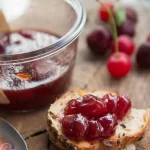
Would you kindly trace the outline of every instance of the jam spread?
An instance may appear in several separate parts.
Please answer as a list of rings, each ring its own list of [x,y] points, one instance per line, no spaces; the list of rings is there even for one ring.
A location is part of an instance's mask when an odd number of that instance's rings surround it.
[[[112,136],[115,132],[118,121],[123,119],[129,111],[131,107],[131,103],[130,99],[125,96],[116,95],[108,94],[105,95],[101,98],[97,97],[93,95],[89,94],[79,98],[69,101],[65,109],[64,116],[61,121],[62,125],[62,130],[65,136],[72,140],[79,141],[83,140],[88,141],[99,140],[103,140]]]
[[[3,75],[0,75],[0,83],[1,81],[0,89],[3,91],[1,92],[6,98],[6,100],[2,102],[0,100],[0,110],[13,110],[17,111],[28,110],[32,110],[40,108],[44,106],[48,105],[53,102],[55,98],[59,96],[67,89],[70,84],[72,74],[72,70],[74,65],[74,57],[75,51],[73,44],[68,48],[67,48],[61,53],[51,58],[51,57],[46,58],[33,61],[29,63],[24,63],[24,64],[0,66],[0,73]],[[15,31],[8,33],[0,33],[0,54],[18,54],[30,52],[47,46],[57,41],[60,37],[48,32],[38,30],[26,29],[22,29],[24,30]]]

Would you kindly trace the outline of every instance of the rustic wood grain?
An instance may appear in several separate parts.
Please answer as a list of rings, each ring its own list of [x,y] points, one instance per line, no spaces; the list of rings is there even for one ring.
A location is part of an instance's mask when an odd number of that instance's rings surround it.
[[[133,64],[133,68],[130,74],[126,77],[120,80],[116,80],[111,78],[108,73],[106,69],[106,58],[102,58],[94,56],[88,49],[86,42],[86,37],[89,32],[95,28],[99,28],[100,24],[97,19],[97,4],[90,1],[92,0],[82,0],[87,8],[88,8],[87,12],[88,16],[86,25],[84,30],[80,37],[76,65],[74,70],[73,81],[71,85],[70,89],[76,88],[93,89],[100,88],[98,89],[113,90],[118,90],[121,94],[125,94],[129,96],[133,102],[133,106],[139,108],[145,108],[150,107],[150,71],[144,71],[138,70],[136,66],[135,59],[136,51],[132,58]],[[25,138],[29,148],[29,150],[48,150],[48,146],[50,150],[59,150],[48,142],[48,137],[45,131],[46,123],[46,116],[47,110],[49,106],[36,112],[27,113],[23,114],[12,113],[8,113],[0,112],[0,116],[10,122],[21,134]],[[149,31],[149,24],[150,18],[149,11],[150,13],[149,7],[142,5],[139,6],[135,7],[139,15],[139,22],[137,26],[137,32],[136,36],[134,40],[137,46],[145,40],[147,35]],[[138,150],[149,150],[146,148],[150,147],[149,134],[147,136],[140,144]],[[149,14],[149,19],[144,16],[148,16]]]
[[[27,140],[26,141],[29,149],[40,150],[49,150],[48,146],[49,148],[49,144],[48,137],[47,133],[43,133],[45,134],[42,134],[38,136],[33,137]]]

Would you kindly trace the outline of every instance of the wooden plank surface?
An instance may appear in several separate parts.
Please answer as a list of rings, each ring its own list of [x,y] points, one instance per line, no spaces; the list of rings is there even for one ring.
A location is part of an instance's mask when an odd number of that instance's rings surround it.
[[[126,77],[120,80],[115,80],[111,78],[107,72],[105,62],[106,64],[106,58],[102,58],[96,57],[89,51],[85,41],[87,35],[91,30],[95,28],[100,27],[100,25],[96,18],[97,18],[96,12],[97,10],[92,8],[98,7],[96,3],[91,3],[91,0],[81,0],[84,1],[84,5],[88,8],[87,12],[88,16],[86,25],[84,30],[80,37],[79,44],[78,53],[73,77],[73,81],[71,85],[70,89],[77,88],[90,89],[94,89],[98,88],[106,90],[114,90],[118,91],[122,94],[128,95],[131,99],[134,107],[141,108],[145,108],[150,107],[150,71],[142,71],[137,69],[135,61],[135,56],[136,52],[132,57],[132,60],[134,65],[132,70],[130,74]],[[56,148],[49,142],[47,134],[45,130],[46,124],[46,117],[48,106],[40,111],[22,114],[12,113],[0,113],[0,116],[8,121],[19,131],[26,141],[30,150],[56,150]],[[139,22],[137,26],[137,32],[136,36],[134,40],[137,46],[146,39],[146,35],[148,34],[149,30],[149,24],[150,18],[145,17],[150,11],[148,7],[142,5],[142,6],[136,8],[139,15]],[[150,142],[146,138],[144,143],[142,146],[147,142],[150,148]],[[141,150],[145,147],[140,148]]]

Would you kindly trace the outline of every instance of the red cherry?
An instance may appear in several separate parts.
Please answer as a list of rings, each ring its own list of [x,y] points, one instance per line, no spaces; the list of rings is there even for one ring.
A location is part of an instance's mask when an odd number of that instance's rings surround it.
[[[66,107],[65,111],[65,115],[67,115],[76,114],[77,112],[77,110],[79,106],[80,102],[75,99],[74,99],[70,101],[69,101]]]
[[[117,117],[117,119],[122,120],[124,117],[128,112],[131,108],[131,103],[130,99],[124,96],[119,96],[119,98],[117,102],[117,107],[115,113]]]
[[[108,12],[104,6],[101,6],[99,10],[99,17],[102,21],[107,22],[109,21],[110,17]],[[112,3],[110,2],[106,2],[104,3],[107,8],[111,11],[112,11],[113,7]]]
[[[90,120],[89,122],[88,120],[88,125],[87,130],[85,134],[85,137],[86,139],[92,141],[90,140],[95,140],[99,138],[101,136],[104,129],[103,128],[99,122],[94,120]]]
[[[108,138],[114,134],[116,127],[118,123],[117,122],[117,117],[113,114],[114,115],[108,114],[107,115],[100,118],[99,118],[98,122],[99,120],[99,122],[102,126],[104,128],[101,138]]]
[[[110,74],[114,77],[119,78],[124,76],[128,74],[128,73],[131,69],[132,63],[131,65],[131,61],[128,55],[124,53],[120,52],[116,53],[113,53],[108,60],[107,65],[108,70]]]
[[[119,51],[122,52],[127,53],[125,54],[131,55],[133,53],[134,49],[135,48],[134,43],[130,37],[126,35],[121,35],[120,37],[119,35],[118,41]],[[111,46],[112,51],[115,52],[115,50],[114,41]]]
[[[126,12],[126,16],[127,20],[129,20],[134,24],[136,24],[138,20],[138,16],[136,11],[132,8],[131,7],[127,7],[125,8]]]
[[[104,102],[101,101],[101,99],[95,96],[91,95],[85,95],[84,97],[83,95],[82,101],[78,109],[79,112],[77,113],[80,113],[86,116],[93,117],[98,117],[102,115],[105,115],[107,113],[107,109]]]
[[[102,54],[106,53],[106,52],[110,46],[111,40],[111,35],[108,29],[106,28],[100,28],[102,29],[97,29],[93,31],[93,32],[88,35],[87,39],[87,43],[91,51],[95,53]]]
[[[127,21],[123,21],[125,22],[123,23],[119,26],[117,26],[117,29],[118,35],[127,35],[131,37],[133,37],[135,34],[135,24],[134,24],[129,20],[125,20]]]
[[[62,130],[65,135],[69,138],[73,140],[78,141],[83,140],[84,136],[85,133],[87,128],[87,124],[86,120],[83,116],[75,114],[73,115],[68,115],[63,118],[61,122],[62,122]]]
[[[116,111],[117,106],[118,96],[117,95],[107,94],[102,97],[102,101],[104,101],[107,107],[108,112],[112,114],[113,113]]]
[[[141,47],[139,47],[137,52],[136,59],[137,63],[140,68],[146,68],[144,69],[149,68],[150,68],[150,42],[144,42],[144,43],[139,46]]]

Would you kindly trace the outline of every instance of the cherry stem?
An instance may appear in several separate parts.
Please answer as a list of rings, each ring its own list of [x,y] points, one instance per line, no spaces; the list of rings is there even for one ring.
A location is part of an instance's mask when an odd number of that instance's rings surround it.
[[[109,10],[107,6],[101,1],[103,0],[97,0],[100,4],[104,6],[104,7],[107,11],[110,17],[110,21],[113,33],[113,37],[115,45],[115,50],[117,54],[119,52],[118,43],[118,36],[117,32],[116,23],[112,13],[111,10]]]

